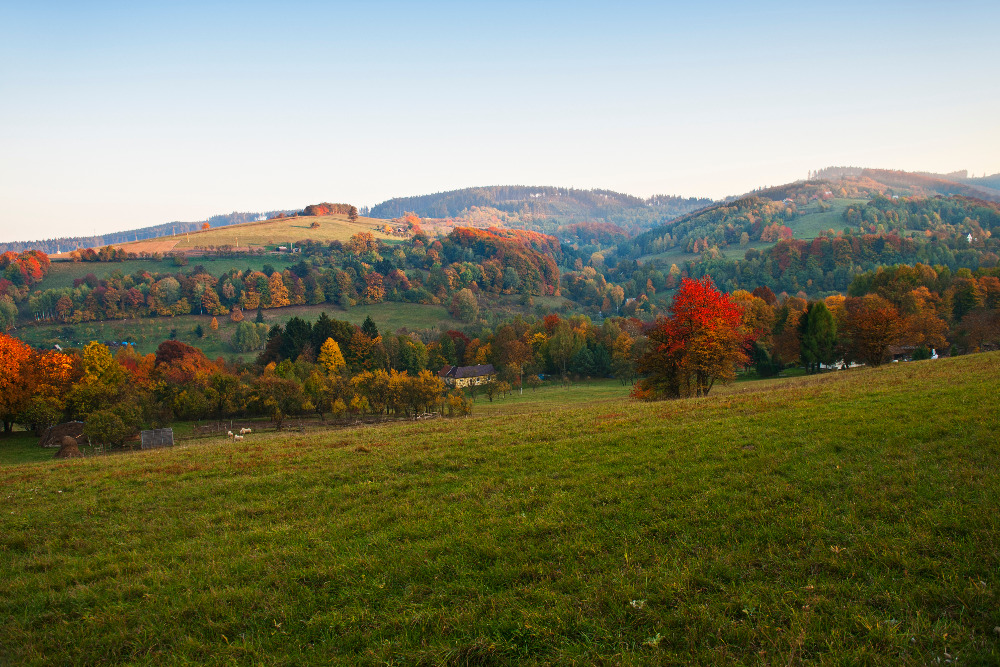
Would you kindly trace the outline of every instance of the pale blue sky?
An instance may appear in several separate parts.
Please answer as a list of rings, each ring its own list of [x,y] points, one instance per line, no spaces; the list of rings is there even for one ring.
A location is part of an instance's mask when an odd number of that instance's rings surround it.
[[[918,170],[1000,172],[1000,41],[994,38],[1000,2],[743,3],[710,1],[698,3],[319,3],[165,3],[153,8],[132,3],[0,3],[0,241],[98,233],[240,210],[295,208],[325,200],[370,205],[386,199],[477,185],[524,184],[608,188],[642,196],[658,193],[717,197],[802,178],[809,169],[845,164]]]

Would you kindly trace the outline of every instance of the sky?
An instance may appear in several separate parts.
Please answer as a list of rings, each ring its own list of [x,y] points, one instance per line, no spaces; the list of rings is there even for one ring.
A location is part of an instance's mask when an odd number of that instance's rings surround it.
[[[1000,11],[996,0],[940,2],[600,2],[292,2],[0,3],[0,241],[97,234],[236,211],[295,209],[323,201],[373,205],[387,199],[481,185],[517,184],[609,189],[645,197],[655,194],[720,197],[805,178],[809,170],[842,165],[943,172],[967,169],[974,175],[1000,173],[1000,42],[993,33]]]

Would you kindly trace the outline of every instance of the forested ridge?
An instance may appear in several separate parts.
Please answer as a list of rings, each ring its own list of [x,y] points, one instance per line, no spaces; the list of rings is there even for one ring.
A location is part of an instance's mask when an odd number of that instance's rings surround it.
[[[556,217],[579,222],[625,215],[627,211],[643,210],[671,217],[711,204],[711,199],[658,195],[645,199],[608,190],[583,190],[546,186],[520,186],[516,185],[469,188],[419,196],[393,198],[371,208],[367,215],[378,218],[394,218],[403,216],[407,212],[412,212],[421,217],[436,218],[460,218],[473,208],[489,208],[526,217]]]

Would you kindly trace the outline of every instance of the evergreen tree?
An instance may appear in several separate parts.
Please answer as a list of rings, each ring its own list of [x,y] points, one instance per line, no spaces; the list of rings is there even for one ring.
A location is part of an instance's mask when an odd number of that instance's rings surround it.
[[[836,336],[836,321],[823,301],[808,304],[805,314],[800,319],[799,325],[800,343],[800,356],[806,364],[808,372],[819,372],[821,364],[829,364],[833,362],[835,354]]]
[[[364,321],[361,327],[361,331],[366,334],[369,338],[373,340],[379,336],[379,332],[376,325],[369,314]]]
[[[285,326],[283,340],[280,350],[282,359],[289,359],[293,361],[305,350],[306,346],[311,345],[312,337],[312,328],[310,323],[298,317],[292,317]]]
[[[323,311],[312,327],[312,343],[315,349],[320,349],[324,346],[327,339],[334,338],[334,331],[333,320]]]

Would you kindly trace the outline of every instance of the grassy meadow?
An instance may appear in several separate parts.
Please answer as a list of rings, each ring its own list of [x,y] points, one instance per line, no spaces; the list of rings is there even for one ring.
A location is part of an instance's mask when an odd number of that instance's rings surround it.
[[[240,354],[234,351],[228,343],[236,327],[228,315],[218,316],[219,330],[210,330],[212,315],[185,315],[181,316],[91,322],[71,325],[61,324],[47,324],[23,326],[9,333],[35,347],[48,348],[57,343],[63,347],[79,347],[90,341],[135,341],[136,349],[142,354],[154,352],[159,344],[175,333],[175,339],[200,348],[210,358],[224,357],[253,358],[257,353]],[[353,307],[345,311],[332,304],[323,304],[315,306],[295,306],[263,310],[266,325],[283,324],[295,316],[314,322],[324,310],[331,318],[348,321],[359,326],[370,314],[381,332],[394,332],[403,327],[412,330],[434,328],[450,328],[457,324],[444,306],[393,302]],[[247,311],[244,318],[253,322],[257,311]],[[205,336],[199,338],[194,332],[199,324]]]
[[[244,443],[213,442],[148,453],[0,466],[0,664],[784,664],[997,664],[1000,660],[1000,441],[1000,412],[996,400],[999,353],[779,380],[740,383],[717,389],[709,398],[647,404],[629,402],[620,385],[595,383],[581,389],[552,387],[485,407],[481,398],[474,417],[308,433],[254,435]]]
[[[166,273],[187,272],[196,265],[202,265],[214,276],[219,276],[231,269],[235,268],[240,270],[251,269],[261,271],[266,264],[278,270],[283,270],[300,259],[298,256],[293,257],[286,255],[270,254],[265,256],[254,255],[232,258],[216,258],[208,256],[191,257],[187,267],[178,267],[171,256],[160,260],[143,259],[118,262],[81,262],[57,261],[52,263],[48,274],[42,282],[34,288],[42,290],[66,287],[72,287],[74,280],[83,278],[92,272],[97,278],[106,278],[116,272],[129,275],[139,271],[148,271],[152,273]]]
[[[334,240],[345,241],[359,232],[370,232],[378,238],[398,240],[398,237],[388,236],[379,231],[388,221],[361,217],[355,222],[351,222],[345,214],[324,216],[306,216],[245,223],[162,237],[155,240],[173,242],[170,252],[179,252],[214,246],[254,247],[254,248],[283,245],[308,239],[327,243]],[[150,241],[139,241],[121,245],[124,249],[138,252]],[[311,226],[314,222],[320,224],[316,229]]]
[[[843,230],[847,225],[843,218],[844,211],[850,206],[856,206],[867,201],[863,199],[845,199],[835,198],[827,202],[832,207],[826,211],[821,211],[818,202],[812,202],[801,209],[805,214],[795,218],[787,223],[794,233],[793,238],[811,240],[831,229],[838,231]],[[653,260],[659,260],[665,263],[675,263],[681,266],[684,262],[699,261],[701,254],[688,253],[679,248],[674,248],[661,253],[646,255],[639,258],[640,263]],[[725,250],[726,256],[742,258],[746,250],[752,248],[763,251],[775,244],[756,241],[744,247],[736,245]]]

